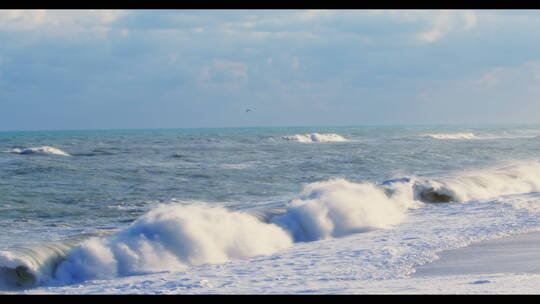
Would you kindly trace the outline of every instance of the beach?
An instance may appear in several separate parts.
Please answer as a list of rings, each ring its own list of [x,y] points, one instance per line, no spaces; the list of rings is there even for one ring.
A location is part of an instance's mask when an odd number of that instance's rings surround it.
[[[440,258],[434,262],[421,266],[417,268],[413,278],[423,278],[437,276],[460,275],[470,275],[499,274],[503,273],[512,274],[540,274],[540,232],[533,232],[524,234],[516,235],[472,244],[466,247],[458,249],[446,251],[439,254]]]
[[[438,253],[439,258],[433,262],[418,266],[410,278],[383,282],[374,282],[368,286],[372,293],[377,294],[495,294],[540,294],[540,232],[530,232],[471,244],[466,247],[445,251]]]

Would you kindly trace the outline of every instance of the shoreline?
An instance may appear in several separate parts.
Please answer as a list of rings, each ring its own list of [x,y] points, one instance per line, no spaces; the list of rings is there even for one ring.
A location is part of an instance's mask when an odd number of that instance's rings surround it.
[[[425,278],[437,276],[473,275],[488,274],[499,274],[503,273],[512,274],[540,274],[540,231],[535,231],[526,233],[479,242],[466,247],[452,250],[444,251],[438,254],[440,258],[430,263],[416,267],[415,273],[411,275],[411,278]]]

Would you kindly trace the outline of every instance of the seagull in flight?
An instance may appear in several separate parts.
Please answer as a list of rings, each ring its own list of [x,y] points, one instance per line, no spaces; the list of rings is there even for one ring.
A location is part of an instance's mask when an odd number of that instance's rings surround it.
[[[245,112],[251,112],[253,110],[249,109],[246,109]]]

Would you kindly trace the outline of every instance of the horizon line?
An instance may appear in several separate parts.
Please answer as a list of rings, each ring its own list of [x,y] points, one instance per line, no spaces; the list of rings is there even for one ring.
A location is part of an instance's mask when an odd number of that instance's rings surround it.
[[[540,126],[540,122],[536,123],[528,123],[505,122],[501,123],[419,123],[411,124],[407,123],[385,124],[370,124],[348,125],[292,125],[270,126],[215,126],[193,127],[151,127],[147,128],[131,127],[105,128],[96,128],[52,129],[16,129],[0,130],[0,133],[15,132],[69,132],[92,131],[131,131],[154,130],[176,130],[211,129],[246,129],[269,128],[335,128],[358,127],[423,127],[432,126],[436,127],[455,126],[508,126],[512,125],[533,126]]]

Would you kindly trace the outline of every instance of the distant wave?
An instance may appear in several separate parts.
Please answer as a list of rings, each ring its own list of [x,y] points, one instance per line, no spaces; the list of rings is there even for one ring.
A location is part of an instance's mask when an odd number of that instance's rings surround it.
[[[480,136],[470,132],[464,132],[462,133],[432,133],[424,134],[423,136],[435,139],[445,140],[474,139],[483,140],[506,139],[515,139],[536,138],[540,138],[537,134],[509,134],[505,133],[501,134],[484,134]]]
[[[48,146],[43,146],[39,147],[34,147],[22,149],[13,149],[5,152],[11,153],[22,154],[50,154],[66,156],[71,156],[71,155],[57,148],[52,147]]]
[[[465,133],[441,133],[425,134],[425,136],[435,139],[473,139],[478,138],[472,133],[469,132]]]
[[[324,134],[314,133],[310,133],[312,134],[298,134],[287,136],[282,136],[281,138],[285,140],[291,141],[295,141],[304,143],[323,142],[342,142],[347,141],[347,139],[337,134],[332,133]]]
[[[219,166],[220,168],[225,169],[240,170],[248,168],[249,168],[253,165],[246,163],[242,163],[238,164],[223,164]]]

